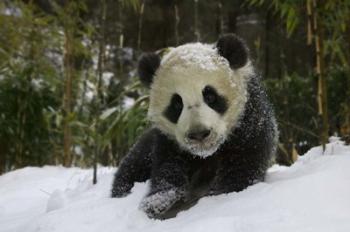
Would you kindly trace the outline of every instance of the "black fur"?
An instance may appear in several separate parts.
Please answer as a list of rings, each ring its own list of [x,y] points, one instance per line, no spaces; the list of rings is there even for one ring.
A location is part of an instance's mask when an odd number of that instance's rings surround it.
[[[233,34],[226,34],[219,38],[217,42],[216,46],[220,55],[227,59],[229,61],[230,65],[233,69],[236,69],[242,67],[247,63],[248,59],[248,53],[249,55],[248,49],[245,43],[242,39],[237,36]]]
[[[113,180],[112,197],[120,197],[129,193],[135,182],[150,179],[150,190],[145,199],[168,192],[172,193],[169,202],[163,200],[159,206],[155,205],[158,201],[151,206],[144,209],[149,217],[160,218],[167,218],[175,216],[178,211],[191,207],[200,198],[207,195],[214,195],[243,190],[256,181],[263,180],[276,146],[276,130],[273,110],[269,103],[265,92],[261,85],[260,79],[256,76],[251,76],[247,85],[248,97],[244,111],[236,127],[232,129],[231,134],[215,153],[205,159],[201,158],[181,149],[175,140],[163,134],[156,127],[146,131],[122,162]],[[231,51],[235,50],[225,47]]]
[[[161,60],[159,55],[154,53],[144,53],[139,60],[138,67],[138,71],[139,77],[141,81],[145,86],[150,87],[153,81],[153,77],[154,77],[156,71],[160,65]]]
[[[226,98],[218,94],[216,90],[211,86],[206,86],[203,90],[202,92],[204,101],[206,104],[217,112],[222,115],[223,114],[227,111],[228,107]]]
[[[181,114],[183,108],[183,104],[181,96],[177,94],[174,94],[172,97],[168,106],[164,112],[165,113],[163,113],[166,118],[173,123],[177,123],[178,120]]]
[[[140,137],[135,145],[131,148],[129,152],[124,158],[118,170],[115,175],[112,188],[112,197],[121,197],[125,196],[129,193],[135,182],[141,182],[145,181],[149,178],[151,171],[152,163],[150,154],[151,154],[154,147],[150,145],[153,144],[157,136],[154,130],[148,130]]]

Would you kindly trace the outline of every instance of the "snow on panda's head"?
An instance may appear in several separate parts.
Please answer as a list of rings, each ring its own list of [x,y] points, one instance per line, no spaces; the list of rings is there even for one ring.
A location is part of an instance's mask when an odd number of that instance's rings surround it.
[[[148,115],[153,124],[170,137],[176,140],[180,147],[193,154],[204,158],[213,154],[226,139],[238,121],[247,100],[247,81],[252,71],[245,44],[237,37],[231,34],[220,38],[215,46],[199,43],[187,44],[174,48],[160,60],[159,56],[155,54],[144,55],[139,61],[139,72],[141,80],[151,88],[150,95],[150,103]]]

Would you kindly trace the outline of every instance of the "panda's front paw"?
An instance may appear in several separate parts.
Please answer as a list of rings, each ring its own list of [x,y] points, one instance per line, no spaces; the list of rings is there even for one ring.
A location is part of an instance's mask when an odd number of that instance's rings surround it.
[[[167,190],[161,191],[146,197],[141,201],[139,208],[144,211],[147,215],[148,217],[153,218],[161,218],[161,216],[171,208],[175,203],[181,199],[183,195],[182,191],[179,191],[175,189],[169,189],[171,190]]]
[[[119,182],[114,182],[111,193],[111,197],[115,198],[119,198],[127,196],[131,191],[131,189],[133,186],[133,185],[125,183]]]

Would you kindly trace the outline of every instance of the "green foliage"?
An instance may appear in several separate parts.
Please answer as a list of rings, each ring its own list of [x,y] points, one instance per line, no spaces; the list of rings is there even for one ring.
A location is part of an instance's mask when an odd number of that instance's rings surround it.
[[[269,96],[274,106],[280,131],[280,141],[289,141],[293,143],[298,143],[308,141],[308,147],[312,146],[317,144],[318,140],[317,132],[319,128],[318,127],[317,111],[315,101],[316,103],[315,86],[315,78],[311,76],[309,77],[301,77],[297,75],[286,75],[281,79],[269,79],[265,81]]]
[[[273,0],[269,1],[263,0],[248,0],[249,4],[253,6],[257,6],[261,7],[265,4],[276,13],[280,15],[281,19],[285,21],[286,25],[286,29],[289,36],[292,34],[300,23],[303,16],[302,14],[302,10],[306,4],[306,0],[283,0],[285,1],[277,0]]]
[[[52,158],[47,154],[52,151],[52,137],[56,135],[50,132],[51,122],[48,115],[58,109],[59,101],[57,97],[57,87],[59,83],[57,65],[52,59],[50,55],[54,55],[55,47],[58,45],[59,37],[55,27],[48,27],[52,19],[51,17],[42,15],[38,13],[34,13],[34,8],[25,6],[19,2],[13,5],[14,9],[21,12],[21,16],[0,14],[0,113],[0,137],[3,147],[0,152],[0,156],[4,156],[7,164],[6,169],[28,165],[52,163]],[[0,3],[0,12],[4,10],[4,5]]]
[[[54,134],[49,129],[52,122],[47,116],[51,112],[57,110],[59,103],[55,93],[47,83],[43,81],[39,82],[34,79],[31,82],[26,79],[35,73],[31,70],[26,69],[19,70],[5,77],[0,82],[0,118],[0,139],[6,148],[3,151],[8,160],[8,168],[13,165],[20,166],[52,163],[51,159],[48,155],[52,150],[52,141]]]
[[[320,119],[317,112],[316,97],[317,80],[315,76],[302,77],[297,74],[286,75],[281,79],[268,79],[264,81],[269,97],[274,105],[280,132],[280,141],[287,146],[294,144],[299,152],[302,153],[314,146],[318,145],[320,126]],[[334,67],[327,76],[329,93],[328,100],[334,104],[329,104],[329,119],[332,126],[331,131],[339,135],[340,126],[345,122],[348,115],[346,108],[349,101],[349,88],[350,90],[349,72],[345,69],[341,67]]]
[[[106,135],[106,140],[112,140],[113,146],[117,148],[117,151],[115,155],[115,161],[118,163],[123,156],[126,155],[128,149],[135,141],[148,124],[147,118],[148,100],[148,95],[144,96],[141,96],[136,99],[133,105],[128,108],[120,104],[114,108],[113,112],[107,117],[101,116],[101,118],[107,126]],[[120,95],[118,100],[123,101],[122,97],[124,97],[127,92],[137,92],[142,93],[142,87],[139,81],[135,82],[137,83],[132,84],[123,91]]]
[[[139,9],[140,5],[140,1],[138,0],[119,0],[122,4],[123,7],[129,7],[133,9],[135,11],[137,11]]]
[[[349,66],[349,44],[346,37],[344,35],[349,28],[350,16],[350,1],[339,1],[327,0],[319,3],[319,7],[316,9],[317,13],[321,19],[322,25],[321,25],[325,31],[326,36],[324,41],[325,45],[325,55],[331,54],[333,60],[339,58],[343,65]],[[286,30],[289,37],[295,32],[298,27],[303,27],[306,33],[307,1],[305,0],[273,0],[269,1],[263,0],[248,0],[250,5],[262,7],[266,5],[281,17],[286,26]]]
[[[350,112],[348,112],[349,108],[350,100],[350,70],[346,67],[340,66],[336,66],[331,68],[327,77],[328,83],[328,101],[334,104],[329,104],[329,110],[330,120],[332,128],[331,128],[336,134],[340,135],[341,127],[345,126],[346,122],[350,120],[349,115],[350,117]]]
[[[350,15],[350,1],[342,1],[340,2],[328,0],[324,5],[323,11],[321,14],[323,21],[324,26],[327,30],[326,29],[327,36],[324,44],[325,48],[325,53],[329,55],[330,63],[335,64],[340,63],[340,65],[349,69],[350,61],[350,45],[349,41]],[[345,35],[348,34],[348,36]]]

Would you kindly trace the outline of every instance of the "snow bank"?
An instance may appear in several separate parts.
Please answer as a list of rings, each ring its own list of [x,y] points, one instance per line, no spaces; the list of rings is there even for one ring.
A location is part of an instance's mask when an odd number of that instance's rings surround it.
[[[151,220],[138,210],[138,204],[147,190],[146,184],[142,183],[136,185],[133,189],[133,193],[126,198],[118,199],[109,198],[110,187],[115,169],[109,168],[99,168],[99,183],[95,186],[91,185],[92,171],[75,168],[68,169],[60,167],[25,168],[0,176],[0,232],[17,231],[35,232],[39,231],[48,232],[54,231],[71,232],[84,231],[125,232],[132,231],[153,232],[204,231],[275,232],[329,231],[346,232],[350,231],[350,147],[344,146],[340,141],[334,141],[327,146],[326,155],[322,155],[321,147],[313,148],[296,162],[291,168],[273,166],[269,171],[266,182],[256,184],[241,192],[224,195],[203,198],[193,207],[187,211],[180,213],[176,218],[163,221]]]

